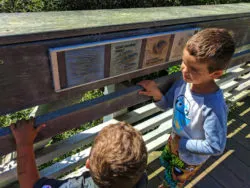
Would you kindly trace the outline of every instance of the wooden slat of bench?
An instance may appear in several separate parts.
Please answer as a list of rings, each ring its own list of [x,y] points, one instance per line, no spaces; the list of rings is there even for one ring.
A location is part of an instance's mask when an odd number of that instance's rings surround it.
[[[166,121],[171,119],[173,111],[172,109],[170,110],[169,110],[158,115],[143,122],[135,126],[135,128],[143,133],[144,133],[151,130],[152,129],[153,129],[158,126],[162,123],[166,122]]]
[[[167,121],[161,124],[158,128],[143,136],[143,138],[146,144],[147,143],[151,142],[156,139],[160,136],[166,133],[170,133],[172,128],[172,120],[167,120]]]
[[[68,157],[63,160],[52,165],[40,171],[40,174],[43,178],[43,176],[48,177],[53,177],[55,178],[77,167],[78,166],[85,164],[86,161],[90,153],[91,147],[90,147],[86,149],[69,157]]]
[[[241,76],[235,79],[233,79],[228,82],[224,82],[220,84],[220,88],[224,91],[222,92],[230,92],[230,90],[235,89],[241,91],[239,90],[243,90],[243,89],[248,87],[249,83],[250,73],[248,73],[243,76]]]
[[[230,93],[225,93],[224,96],[225,99],[233,103],[237,102],[247,97],[248,95],[249,97],[250,91],[250,90],[243,90],[245,91],[237,92],[239,91],[234,91]]]
[[[81,175],[83,172],[88,171],[90,170],[85,167],[87,166],[84,166],[71,173],[61,178],[60,179],[60,180],[64,180],[70,178],[76,177]]]
[[[167,143],[168,137],[169,139],[170,134],[165,134],[161,136],[156,139],[148,144],[147,143],[147,147],[148,153],[149,153],[162,147],[166,145]]]
[[[246,63],[248,64],[241,65],[238,67],[234,69],[233,67],[229,70],[228,70],[226,74],[221,77],[220,79],[216,80],[216,83],[220,85],[221,85],[221,83],[231,79],[235,79],[236,78],[240,75],[242,75],[250,71],[250,63]]]
[[[115,118],[116,119],[120,121],[126,121],[128,123],[135,123],[143,119],[156,113],[161,111],[154,103],[150,103],[150,104],[144,106],[140,108],[134,110],[125,114],[122,114],[122,115]]]

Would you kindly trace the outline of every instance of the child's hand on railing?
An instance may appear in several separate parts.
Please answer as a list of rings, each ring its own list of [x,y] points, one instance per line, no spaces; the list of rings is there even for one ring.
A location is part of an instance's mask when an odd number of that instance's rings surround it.
[[[144,91],[139,91],[140,96],[141,95],[152,96],[154,100],[154,101],[158,101],[161,100],[162,96],[163,96],[160,90],[155,82],[151,80],[144,80],[140,82],[137,84],[141,86],[146,90]]]
[[[19,147],[32,146],[36,137],[38,132],[47,125],[44,124],[40,125],[36,128],[34,126],[34,118],[32,118],[28,120],[21,119],[23,120],[19,120],[15,123],[12,123],[10,126],[13,136],[14,136],[17,147]]]

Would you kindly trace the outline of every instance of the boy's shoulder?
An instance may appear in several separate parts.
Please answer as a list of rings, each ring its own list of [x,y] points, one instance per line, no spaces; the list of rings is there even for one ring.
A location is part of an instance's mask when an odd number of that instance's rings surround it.
[[[86,171],[81,174],[81,175],[76,177],[70,178],[63,180],[58,180],[44,177],[38,180],[34,186],[34,188],[59,188],[70,187],[87,188],[98,188],[94,183],[92,178],[90,175],[89,171]]]
[[[205,96],[204,100],[203,109],[203,115],[204,113],[207,117],[210,113],[210,116],[212,111],[217,117],[219,117],[223,116],[224,119],[227,116],[228,112],[228,107],[224,98],[224,96],[222,90],[218,90],[218,91],[206,98]]]

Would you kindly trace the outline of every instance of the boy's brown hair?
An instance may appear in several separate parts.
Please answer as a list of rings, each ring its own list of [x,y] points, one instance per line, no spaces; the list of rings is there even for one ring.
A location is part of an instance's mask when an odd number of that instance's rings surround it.
[[[213,28],[209,28],[200,31],[189,39],[186,45],[186,50],[200,62],[208,63],[208,69],[210,73],[215,71],[217,70],[221,70],[226,69],[235,50],[235,45],[234,41],[232,37],[226,29]]]
[[[131,125],[124,123],[126,122],[121,122],[116,124],[112,124],[102,129],[102,130],[98,135],[95,140],[93,146],[91,150],[89,159],[90,163],[90,172],[93,179],[96,184],[101,188],[113,188],[117,187],[122,188],[132,188],[139,180],[143,174],[146,168],[147,164],[147,152],[145,144],[140,133],[134,129]]]

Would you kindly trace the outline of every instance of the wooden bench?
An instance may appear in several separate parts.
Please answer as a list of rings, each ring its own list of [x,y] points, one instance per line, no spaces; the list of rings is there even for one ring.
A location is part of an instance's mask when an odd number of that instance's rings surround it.
[[[248,11],[250,4],[244,4],[209,6],[178,7],[143,9],[133,9],[119,10],[119,14],[111,10],[95,11],[78,11],[67,14],[63,12],[59,13],[37,13],[7,14],[0,15],[6,20],[0,19],[6,27],[2,28],[0,58],[2,62],[0,72],[4,81],[0,84],[1,91],[0,114],[12,112],[25,108],[64,99],[69,100],[82,93],[92,89],[101,88],[110,84],[115,84],[138,77],[169,68],[174,65],[180,64],[181,60],[169,62],[145,68],[97,81],[93,83],[88,83],[83,86],[75,87],[59,92],[54,91],[48,49],[83,43],[118,40],[125,37],[125,41],[139,38],[143,40],[149,36],[153,37],[155,33],[170,32],[192,28],[223,27],[235,33],[235,39],[237,48],[231,64],[231,69],[217,82],[225,92],[225,98],[232,103],[236,102],[249,95],[250,59],[250,45],[249,25],[250,15]],[[57,143],[36,151],[36,161],[38,166],[78,149],[80,151],[39,171],[41,176],[58,177],[64,176],[64,178],[78,174],[84,170],[84,164],[90,151],[90,144],[101,129],[109,124],[119,121],[125,121],[135,126],[135,128],[142,132],[149,153],[165,145],[171,129],[172,109],[162,113],[152,102],[135,109]],[[140,87],[132,84],[126,85],[122,89],[95,99],[66,107],[36,117],[36,125],[45,122],[48,126],[39,135],[36,142],[49,138],[58,134],[77,127],[85,123],[126,108],[152,100],[148,97],[138,95]],[[14,187],[12,183],[16,181],[16,162],[14,160],[0,165],[0,186]],[[10,134],[9,128],[0,128],[0,135],[1,144],[0,149],[1,157],[15,150],[13,139]],[[176,80],[181,78],[181,74],[179,72],[172,74],[155,79],[157,83],[164,92]],[[35,28],[31,23],[32,19],[44,18],[44,24],[48,24],[46,31],[43,26]],[[6,23],[10,22],[14,19],[19,19],[20,27],[11,29]],[[59,22],[67,17],[63,22],[53,26],[55,20],[48,21],[52,14],[57,14]],[[109,17],[110,14],[116,14],[112,22],[103,21],[99,15]],[[58,26],[69,24],[70,20],[74,20],[70,31]],[[79,15],[83,15],[89,26],[80,25]],[[92,23],[90,15],[95,15],[96,22]],[[25,23],[29,24],[26,29],[20,26]],[[124,19],[121,24],[118,17]],[[178,15],[173,15],[172,12],[178,12]],[[192,11],[192,16],[186,15]],[[78,168],[76,172],[68,173]],[[128,16],[123,17],[123,13]],[[139,18],[135,16],[141,15]]]

